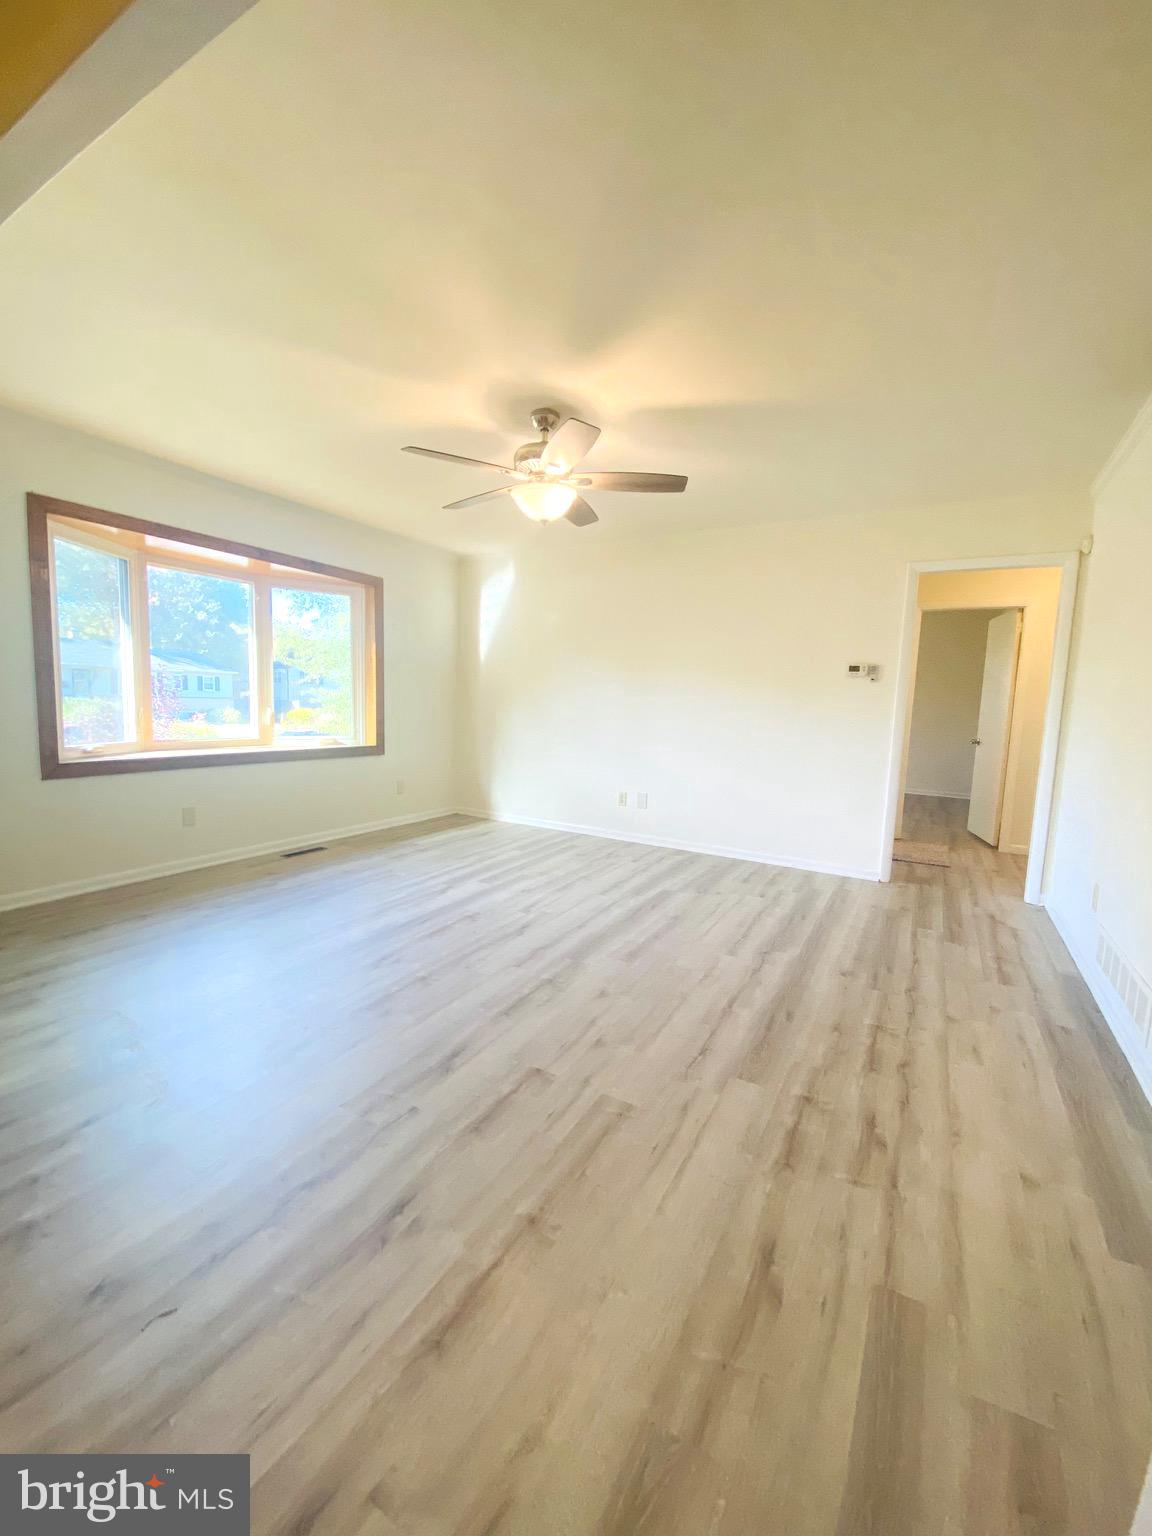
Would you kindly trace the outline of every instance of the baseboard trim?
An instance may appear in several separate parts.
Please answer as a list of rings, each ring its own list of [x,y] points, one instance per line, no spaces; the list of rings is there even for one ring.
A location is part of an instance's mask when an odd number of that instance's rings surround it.
[[[302,832],[291,837],[210,854],[118,871],[85,879],[11,893],[0,893],[0,912],[61,900],[66,898],[143,882],[185,872],[261,857],[316,843],[327,843],[345,840],[392,828],[440,818],[457,814],[454,809],[442,809],[404,815],[332,830]]]
[[[880,878],[880,871],[791,858],[756,851],[647,835],[587,825],[470,808],[458,808],[457,814],[478,819],[597,837],[603,839],[758,863],[816,873],[877,882]]]
[[[1107,978],[1096,964],[1095,960],[1082,949],[1066,916],[1048,898],[1043,902],[1046,912],[1115,1038],[1146,1098],[1152,1103],[1152,1062],[1122,1008]]]
[[[879,871],[769,854],[759,851],[653,836],[579,824],[454,806],[335,829],[302,832],[291,837],[147,866],[140,866],[74,881],[9,893],[0,893],[0,911],[14,910],[202,869],[267,856],[312,843],[342,841],[388,829],[456,815],[668,849],[875,882],[880,878]]]

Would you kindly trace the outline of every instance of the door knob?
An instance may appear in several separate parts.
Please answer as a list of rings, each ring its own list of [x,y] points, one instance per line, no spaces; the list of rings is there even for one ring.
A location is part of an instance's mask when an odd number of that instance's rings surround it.
[[[980,738],[972,738],[970,744],[976,745],[980,745],[981,743]]]

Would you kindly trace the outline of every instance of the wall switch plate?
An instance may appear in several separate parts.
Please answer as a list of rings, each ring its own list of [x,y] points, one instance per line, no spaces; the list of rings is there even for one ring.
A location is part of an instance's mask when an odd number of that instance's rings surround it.
[[[397,795],[403,795],[406,791],[406,781],[402,778],[397,778],[395,782],[396,792]]]
[[[618,795],[618,807],[626,808],[628,804],[628,791],[620,791]]]
[[[1096,913],[1099,907],[1100,887],[1098,883],[1093,885],[1091,897],[1091,910]]]
[[[181,808],[181,825],[185,828],[190,828],[196,826],[196,808],[194,806]]]
[[[636,797],[636,808],[643,810],[648,808],[648,796],[647,792],[637,792]]]

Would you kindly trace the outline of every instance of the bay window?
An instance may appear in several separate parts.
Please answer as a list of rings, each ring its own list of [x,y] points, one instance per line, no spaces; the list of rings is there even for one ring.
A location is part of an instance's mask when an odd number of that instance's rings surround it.
[[[378,578],[59,500],[29,495],[29,540],[42,774],[48,777],[383,752],[381,584]]]

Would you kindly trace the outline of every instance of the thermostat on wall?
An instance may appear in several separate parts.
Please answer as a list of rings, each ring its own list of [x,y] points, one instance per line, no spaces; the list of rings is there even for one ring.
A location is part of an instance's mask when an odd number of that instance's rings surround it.
[[[849,663],[847,668],[848,676],[852,678],[864,678],[871,681],[877,680],[880,674],[880,668],[878,664],[864,663]]]

